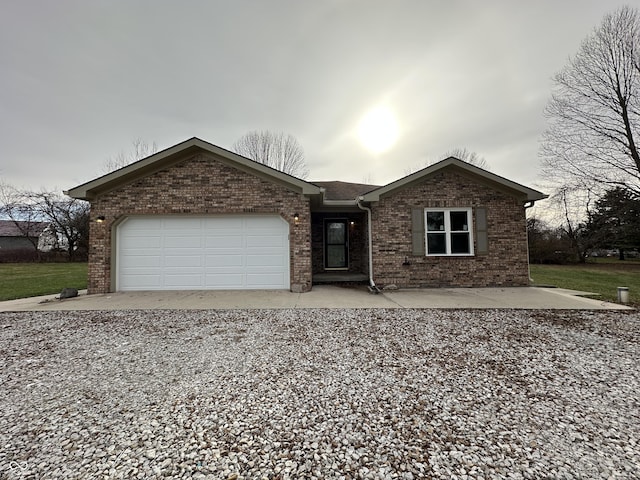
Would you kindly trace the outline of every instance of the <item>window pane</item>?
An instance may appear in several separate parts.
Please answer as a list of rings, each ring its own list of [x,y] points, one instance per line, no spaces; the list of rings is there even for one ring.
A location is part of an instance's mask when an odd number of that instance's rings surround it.
[[[444,217],[444,211],[438,212],[427,212],[427,231],[444,231],[445,226]]]
[[[345,244],[345,228],[346,226],[344,222],[331,222],[327,224],[327,244]]]
[[[446,254],[446,235],[443,233],[430,233],[427,234],[428,254]]]
[[[463,211],[450,211],[451,231],[467,231],[469,230],[467,218],[467,212]]]
[[[470,253],[469,237],[469,233],[451,233],[451,254],[466,254]]]
[[[334,245],[327,245],[327,256],[326,263],[327,268],[341,268],[346,267],[346,252],[344,246]]]

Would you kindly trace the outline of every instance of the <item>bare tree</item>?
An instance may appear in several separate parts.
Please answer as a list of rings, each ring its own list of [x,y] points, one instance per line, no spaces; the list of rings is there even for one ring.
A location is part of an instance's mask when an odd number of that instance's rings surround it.
[[[567,240],[573,261],[584,263],[589,253],[594,247],[597,242],[596,236],[588,227],[588,219],[591,215],[594,199],[594,192],[590,190],[581,188],[574,189],[568,186],[566,186],[557,190],[549,199],[555,206],[558,216],[557,220],[559,230],[564,238]]]
[[[303,149],[295,138],[291,135],[280,132],[262,131],[251,131],[244,135],[233,144],[233,150],[238,154],[246,157],[275,169],[296,177],[304,179],[308,176],[309,171],[305,161]]]
[[[23,195],[30,200],[29,204],[35,213],[41,218],[49,222],[50,226],[54,233],[64,239],[64,246],[71,261],[75,260],[80,253],[83,257],[88,247],[90,206],[88,202],[64,196],[57,193],[43,190],[39,192],[27,192]]]
[[[133,149],[128,154],[121,150],[116,156],[108,158],[104,163],[102,169],[104,173],[109,173],[123,167],[154,154],[158,151],[156,143],[154,142],[150,145],[145,141],[137,137],[132,143]]]
[[[541,148],[544,176],[564,185],[582,188],[593,188],[599,184],[603,189],[619,186],[640,194],[640,155],[637,144],[640,123],[640,16],[637,10],[629,7],[624,7],[605,16],[600,26],[584,40],[578,52],[554,78],[555,85],[552,97],[545,111],[549,124],[543,136]]]
[[[470,151],[466,148],[462,148],[458,147],[448,151],[444,154],[444,158],[450,157],[452,156],[477,167],[487,170],[489,169],[489,165],[485,158],[481,156],[475,152]]]
[[[436,160],[427,160],[423,166],[410,166],[404,170],[405,175],[409,175],[449,157],[453,157],[475,166],[486,170],[490,170],[489,165],[485,158],[474,152],[462,147],[458,147],[449,150]]]

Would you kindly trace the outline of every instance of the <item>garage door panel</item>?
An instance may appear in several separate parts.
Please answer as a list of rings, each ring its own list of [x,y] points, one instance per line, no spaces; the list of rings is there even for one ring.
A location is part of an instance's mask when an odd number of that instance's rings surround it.
[[[203,281],[203,275],[183,274],[168,274],[164,276],[164,282],[163,286],[167,289],[198,289],[202,287]]]
[[[120,288],[124,290],[137,290],[156,289],[160,287],[160,279],[159,275],[148,275],[128,274],[122,281],[122,285]]]
[[[247,284],[249,287],[258,289],[265,288],[270,288],[269,285],[279,284],[284,282],[284,274],[280,273],[256,273],[252,274],[247,274]]]
[[[203,219],[200,217],[178,216],[173,217],[164,217],[162,221],[162,226],[165,231],[194,229],[197,230],[201,229]]]
[[[143,217],[130,217],[118,227],[116,264],[117,286],[118,290],[173,289],[289,289],[289,244],[288,239],[289,225],[278,216],[263,216],[239,215],[226,217],[185,217],[177,216]]]
[[[278,267],[282,265],[283,261],[282,255],[249,255],[246,257],[247,261],[247,267],[261,267],[265,266],[274,267]]]
[[[240,216],[231,216],[227,217],[204,217],[203,222],[204,228],[217,230],[222,229],[237,229],[242,230],[244,222],[246,217]]]
[[[246,288],[245,283],[245,279],[244,275],[236,273],[234,274],[206,274],[206,288],[223,289],[241,289]]]
[[[161,258],[156,255],[132,255],[130,256],[125,256],[123,257],[126,268],[147,267],[161,267]]]
[[[163,217],[147,216],[145,217],[132,217],[128,219],[121,225],[130,224],[126,226],[129,231],[144,231],[142,232],[153,230],[161,231],[163,227]]]
[[[249,250],[247,248],[246,255],[249,256],[278,256],[284,260],[285,255],[282,248],[276,248],[270,247],[272,248],[261,247],[263,248],[256,248]]]
[[[164,266],[169,267],[201,267],[202,259],[201,255],[185,256],[179,256],[165,255],[164,260]]]
[[[257,237],[251,236],[247,236],[247,247],[272,247],[280,247],[284,246],[287,242],[286,238],[281,235],[277,236],[272,235],[268,236]]]
[[[179,248],[198,248],[202,247],[202,240],[203,240],[201,236],[188,236],[183,235],[179,236],[165,236],[164,241],[164,248],[170,248],[174,247]]]
[[[137,250],[149,248],[162,248],[162,239],[158,236],[146,236],[148,237],[140,236],[131,236],[122,239],[119,243],[119,248],[124,250],[129,249],[135,249]]]
[[[244,256],[238,254],[234,254],[212,255],[208,254],[205,258],[205,267],[242,267],[244,262],[243,261]]]
[[[216,234],[215,236],[209,236],[209,235],[205,237],[205,247],[210,248],[220,248],[237,247],[242,245],[243,239],[243,235],[228,235],[224,236]]]
[[[205,258],[212,257],[219,258],[221,259],[228,256],[231,257],[244,257],[244,250],[240,248],[222,248],[216,249],[212,248],[208,248],[203,251]]]

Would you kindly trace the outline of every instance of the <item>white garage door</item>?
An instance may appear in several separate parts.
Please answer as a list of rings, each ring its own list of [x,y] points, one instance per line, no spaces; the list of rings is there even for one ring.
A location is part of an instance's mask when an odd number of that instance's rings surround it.
[[[143,216],[126,218],[117,228],[116,289],[120,291],[135,290],[237,289],[289,289],[289,225],[279,216]]]

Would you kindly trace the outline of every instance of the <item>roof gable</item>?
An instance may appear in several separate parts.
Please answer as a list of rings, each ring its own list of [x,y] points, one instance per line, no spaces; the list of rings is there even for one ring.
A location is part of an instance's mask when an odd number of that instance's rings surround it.
[[[427,167],[377,189],[367,193],[362,196],[362,200],[368,202],[375,201],[379,201],[381,197],[389,195],[398,190],[405,188],[433,175],[444,169],[456,169],[496,188],[509,191],[527,201],[534,201],[541,200],[548,197],[548,196],[538,191],[522,185],[453,157],[448,158]]]
[[[102,193],[110,191],[180,162],[192,155],[199,153],[207,153],[213,155],[216,159],[241,170],[283,185],[304,194],[320,194],[320,188],[310,183],[224,149],[195,137],[173,146],[126,166],[66,191],[65,194],[77,199],[90,200]]]

